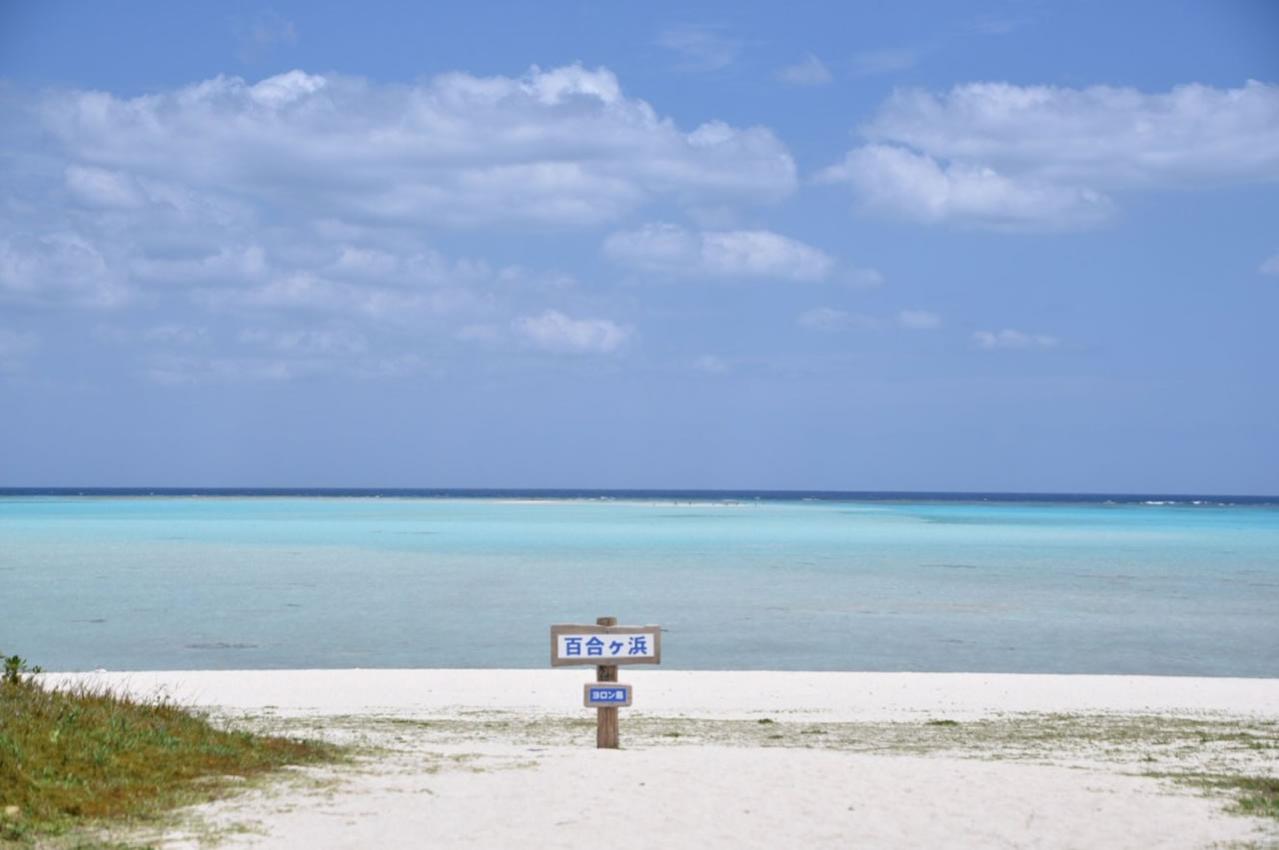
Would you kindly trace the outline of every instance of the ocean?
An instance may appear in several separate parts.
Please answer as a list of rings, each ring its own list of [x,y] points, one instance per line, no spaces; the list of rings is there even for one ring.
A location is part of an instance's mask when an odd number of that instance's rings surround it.
[[[548,666],[550,624],[592,622],[598,616],[663,627],[663,667],[686,669],[941,671],[1279,676],[1279,503],[1275,499],[1162,496],[600,491],[64,490],[0,490],[0,650],[56,670]]]

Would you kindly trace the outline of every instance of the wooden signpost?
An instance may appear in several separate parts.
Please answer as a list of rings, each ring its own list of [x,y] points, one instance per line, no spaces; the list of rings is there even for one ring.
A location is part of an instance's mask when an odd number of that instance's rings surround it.
[[[659,664],[661,655],[661,630],[659,626],[617,626],[615,617],[601,617],[592,625],[552,625],[551,630],[551,666],[592,665],[597,667],[596,683],[586,685],[583,698],[587,707],[597,707],[597,747],[616,749],[619,745],[618,707],[631,705],[633,693],[632,686],[618,683],[618,666],[630,664]]]

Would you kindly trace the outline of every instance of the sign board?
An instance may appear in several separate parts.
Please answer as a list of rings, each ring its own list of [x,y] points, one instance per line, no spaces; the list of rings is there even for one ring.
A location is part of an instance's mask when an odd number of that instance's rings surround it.
[[[626,707],[632,705],[633,690],[631,685],[625,684],[602,682],[584,684],[584,705],[589,708]]]
[[[657,626],[569,625],[551,625],[551,666],[587,665],[608,666],[639,664],[659,664],[661,655],[661,628]]]
[[[584,685],[584,706],[597,709],[597,748],[616,750],[619,746],[619,707],[631,705],[633,691],[631,685],[618,683],[618,666],[632,664],[659,664],[661,656],[661,628],[655,625],[637,626],[619,626],[615,617],[599,617],[594,625],[563,624],[551,626],[551,666],[587,665],[596,667],[596,681]]]

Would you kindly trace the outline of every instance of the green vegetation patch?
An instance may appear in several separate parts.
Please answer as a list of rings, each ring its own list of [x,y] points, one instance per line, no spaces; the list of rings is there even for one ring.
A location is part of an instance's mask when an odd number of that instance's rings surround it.
[[[1233,797],[1238,813],[1279,820],[1279,777],[1243,775],[1205,775],[1187,774],[1171,776],[1175,780],[1205,788],[1211,791],[1223,792]]]
[[[47,690],[34,681],[19,662],[0,683],[0,842],[24,842],[108,818],[153,819],[170,808],[216,798],[245,779],[287,766],[333,759],[338,750],[326,744],[219,729],[202,717],[166,700],[141,701],[104,690]]]

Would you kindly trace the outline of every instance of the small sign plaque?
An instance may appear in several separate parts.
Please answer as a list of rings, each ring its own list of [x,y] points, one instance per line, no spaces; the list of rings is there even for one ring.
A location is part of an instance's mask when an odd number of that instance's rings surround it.
[[[551,666],[587,665],[598,666],[610,666],[634,664],[659,664],[661,652],[661,628],[656,626],[552,625],[551,630]]]
[[[584,684],[584,705],[591,708],[626,707],[632,705],[633,690],[630,684],[599,682]]]

